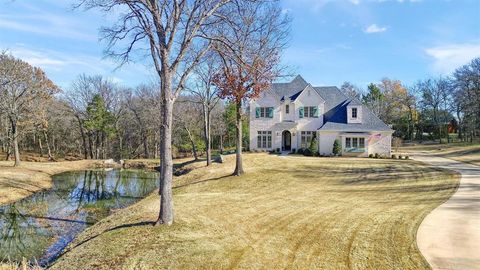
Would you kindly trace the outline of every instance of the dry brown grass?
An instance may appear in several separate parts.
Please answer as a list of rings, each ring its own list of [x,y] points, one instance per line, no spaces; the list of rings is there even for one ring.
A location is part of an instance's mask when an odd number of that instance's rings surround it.
[[[69,247],[69,249],[51,269],[297,269],[424,269],[429,267],[417,249],[415,237],[418,226],[428,213],[452,195],[459,183],[458,176],[449,172],[430,168],[414,161],[331,158],[283,157],[263,154],[246,154],[244,160],[247,175],[239,177],[228,176],[234,169],[233,159],[229,157],[226,163],[196,169],[188,174],[176,178],[174,191],[176,218],[174,225],[167,227],[160,226],[152,227],[149,222],[155,220],[159,208],[158,195],[154,194],[134,205],[119,211],[83,232]],[[191,165],[199,167],[199,162]]]
[[[475,165],[480,166],[480,144],[458,143],[453,143],[449,144],[438,144],[422,145],[422,144],[405,147],[400,147],[399,152],[406,154],[422,153],[426,153],[437,156],[448,158],[459,161],[469,163]]]
[[[97,161],[87,160],[83,160],[81,161],[44,162],[22,162],[21,166],[17,167],[13,167],[13,161],[0,161],[0,204],[4,204],[18,200],[40,190],[51,187],[51,175],[66,171],[81,170],[94,166]]]

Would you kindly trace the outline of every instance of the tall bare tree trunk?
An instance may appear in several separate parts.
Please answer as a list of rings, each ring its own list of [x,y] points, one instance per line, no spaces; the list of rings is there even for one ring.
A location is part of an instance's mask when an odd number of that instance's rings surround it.
[[[195,161],[199,160],[198,159],[198,156],[196,147],[194,139],[192,134],[188,128],[186,126],[185,129],[187,133],[192,146],[192,150]]]
[[[204,101],[202,108],[203,106],[204,120],[204,136],[206,151],[207,166],[210,166],[212,162],[211,157],[211,145],[210,126],[210,110],[207,104],[206,105]]]
[[[220,134],[220,154],[223,154],[223,134]]]
[[[43,150],[42,139],[40,138],[38,138],[38,142],[40,154],[40,157],[43,157]]]
[[[47,146],[47,150],[48,158],[50,161],[54,161],[54,159],[51,153],[51,149],[50,144],[48,139],[48,135],[46,130],[43,130],[43,132],[45,140]],[[40,141],[40,138],[39,139]]]
[[[88,149],[86,137],[82,122],[79,116],[75,115],[77,116],[75,116],[78,122],[82,139],[83,145],[83,149],[84,159],[88,159]]]
[[[161,82],[162,86],[161,122],[161,141],[160,158],[161,162],[160,171],[160,211],[158,219],[156,223],[159,224],[171,225],[174,219],[173,206],[172,184],[173,178],[173,171],[172,148],[171,142],[172,134],[173,105],[174,101],[171,92],[171,76],[168,74],[163,74]]]
[[[10,129],[8,129],[7,134],[7,139],[6,152],[5,150],[6,154],[5,160],[8,161],[10,159],[11,153],[11,143],[12,145],[11,133]]]
[[[242,161],[242,114],[241,116],[242,103],[241,99],[236,101],[236,107],[236,166],[233,175],[238,176],[244,174],[243,166]]]
[[[12,132],[13,140],[14,153],[15,157],[15,161],[14,166],[18,166],[21,164],[20,157],[18,142],[18,133],[16,120],[12,118],[10,118]]]

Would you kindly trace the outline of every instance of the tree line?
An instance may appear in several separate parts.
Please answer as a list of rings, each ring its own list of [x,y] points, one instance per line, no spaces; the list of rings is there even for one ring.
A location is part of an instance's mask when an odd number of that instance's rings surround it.
[[[361,100],[367,106],[382,120],[395,130],[394,136],[403,140],[412,141],[437,140],[441,143],[454,141],[472,142],[478,140],[480,136],[480,58],[476,58],[467,64],[456,69],[451,75],[422,79],[409,86],[404,85],[401,81],[385,78],[378,83],[370,83],[365,91],[349,82],[345,82],[340,88],[347,96]]]

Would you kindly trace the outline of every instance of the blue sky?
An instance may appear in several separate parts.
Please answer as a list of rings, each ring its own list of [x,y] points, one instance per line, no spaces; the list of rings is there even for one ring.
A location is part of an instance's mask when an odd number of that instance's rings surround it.
[[[284,53],[283,62],[314,85],[340,85],[347,80],[364,88],[369,82],[376,82],[385,77],[400,80],[408,85],[421,78],[448,74],[457,67],[480,55],[480,0],[312,0],[281,0],[282,10],[293,18],[290,46]],[[67,87],[80,73],[104,75],[121,84],[131,86],[155,80],[155,76],[147,60],[116,69],[117,63],[103,57],[104,44],[98,38],[98,31],[101,26],[110,24],[114,19],[94,11],[71,10],[72,1],[62,0],[0,0],[0,50],[6,49],[16,56],[36,66],[42,67],[55,82],[62,87]]]

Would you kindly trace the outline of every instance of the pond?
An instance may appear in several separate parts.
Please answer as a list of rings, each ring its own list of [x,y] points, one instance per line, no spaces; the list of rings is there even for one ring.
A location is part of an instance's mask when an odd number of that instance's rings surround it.
[[[125,207],[143,198],[158,187],[158,173],[150,171],[130,170],[116,170],[98,170],[80,171],[64,173],[53,176],[53,185],[51,189],[39,192],[9,205],[0,206],[0,261],[20,261],[25,258],[32,262],[36,261],[42,266],[47,266],[57,259],[65,247],[83,230],[110,214],[112,210]]]

